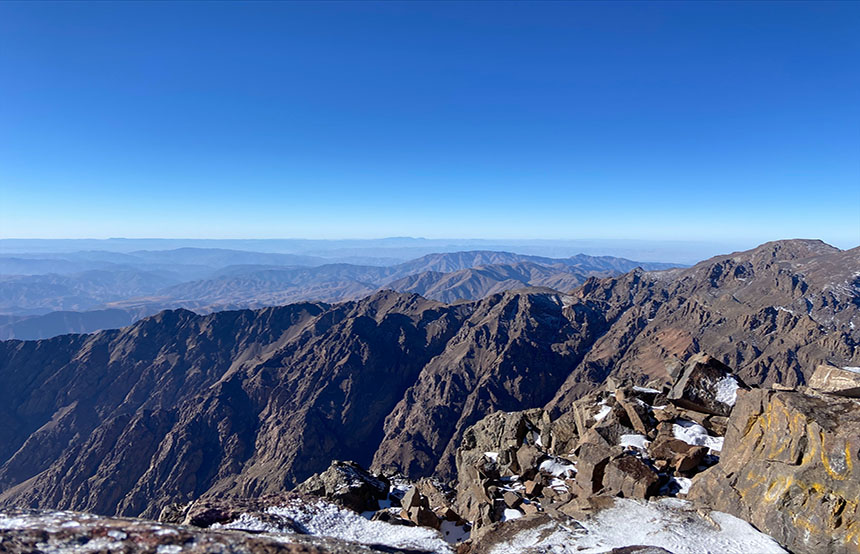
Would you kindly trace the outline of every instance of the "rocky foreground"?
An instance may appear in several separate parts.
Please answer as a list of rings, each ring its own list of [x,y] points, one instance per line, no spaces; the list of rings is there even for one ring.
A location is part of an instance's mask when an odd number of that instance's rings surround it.
[[[0,513],[0,552],[151,552],[161,554],[177,552],[329,552],[574,553],[601,552],[655,554],[807,552],[815,554],[860,552],[860,470],[856,466],[860,445],[860,368],[818,367],[805,387],[750,388],[724,364],[706,355],[696,355],[683,367],[672,368],[672,386],[635,386],[610,379],[603,388],[581,398],[559,418],[544,409],[493,413],[467,429],[456,453],[457,479],[447,484],[428,477],[414,481],[393,472],[372,473],[353,462],[336,462],[287,493],[254,497],[211,494],[187,503],[164,506],[159,522],[67,512],[10,510]]]

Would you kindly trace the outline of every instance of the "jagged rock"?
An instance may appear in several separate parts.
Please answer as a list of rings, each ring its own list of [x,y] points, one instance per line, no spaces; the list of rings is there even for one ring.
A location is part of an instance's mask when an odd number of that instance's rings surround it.
[[[619,449],[615,448],[611,448],[603,444],[586,442],[581,444],[578,449],[577,458],[577,471],[576,482],[580,486],[589,494],[595,493],[603,487],[604,477],[604,473],[609,462],[612,457],[617,454]]]
[[[706,455],[708,454],[709,448],[704,446],[694,446],[688,449],[687,453],[677,458],[674,465],[676,472],[685,473],[695,469],[701,465]]]
[[[519,508],[523,501],[522,497],[513,492],[508,491],[503,494],[503,498],[505,505],[509,507],[514,509]]]
[[[844,396],[857,398],[860,397],[860,368],[846,369],[824,364],[818,366],[813,374],[807,383],[810,388],[823,392]]]
[[[435,513],[427,507],[422,505],[418,505],[411,508],[406,512],[409,520],[418,525],[438,529],[441,522]]]
[[[748,521],[794,551],[812,554],[846,554],[860,552],[860,465],[857,460],[860,449],[860,401],[823,394],[768,390],[752,390],[740,393],[729,423],[721,456],[720,463],[695,477],[688,497]]]
[[[661,435],[651,443],[648,449],[649,455],[653,458],[659,460],[665,460],[673,463],[678,458],[686,455],[692,446],[685,442],[667,435]]]
[[[523,474],[529,473],[534,474],[540,460],[545,456],[543,452],[533,445],[523,445],[516,451],[516,458],[520,469],[520,473]]]
[[[417,487],[412,486],[404,495],[401,500],[401,505],[404,510],[408,511],[414,508],[421,507],[430,508],[427,498],[420,494]]]
[[[632,389],[618,388],[615,393],[616,400],[624,410],[633,428],[637,433],[646,434],[654,427],[650,424],[651,418],[651,410],[644,402],[632,394]]]
[[[411,526],[415,526],[415,523],[404,518],[395,516],[391,511],[385,510],[381,510],[374,513],[371,517],[371,521],[381,521],[395,525]]]
[[[539,473],[533,480],[529,480],[524,483],[524,491],[527,496],[532,497],[536,496],[540,494],[543,487],[542,478]]]
[[[648,498],[655,493],[659,477],[654,470],[637,457],[631,456],[624,456],[609,461],[605,468],[603,480],[604,487],[609,494],[614,494],[629,498]]]
[[[389,484],[384,476],[374,476],[355,462],[335,460],[326,471],[312,476],[295,488],[296,491],[325,497],[357,512],[374,511],[379,509],[379,501],[388,497]]]
[[[701,353],[690,358],[673,387],[668,397],[675,405],[691,410],[721,416],[729,416],[736,401],[737,390],[749,388],[732,371],[729,367],[707,354]]]

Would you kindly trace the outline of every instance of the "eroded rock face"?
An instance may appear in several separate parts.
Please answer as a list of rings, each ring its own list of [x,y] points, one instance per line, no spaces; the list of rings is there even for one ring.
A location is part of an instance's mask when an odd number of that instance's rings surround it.
[[[720,463],[694,479],[689,497],[750,522],[794,551],[814,554],[837,553],[855,553],[860,551],[860,511],[857,506],[860,495],[860,401],[836,396],[792,391],[752,390],[739,393],[738,402],[730,419]]]

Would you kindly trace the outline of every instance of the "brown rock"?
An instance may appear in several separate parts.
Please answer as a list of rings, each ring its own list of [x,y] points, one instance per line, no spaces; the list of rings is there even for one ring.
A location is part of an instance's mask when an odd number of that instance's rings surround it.
[[[734,390],[749,388],[732,371],[729,367],[709,355],[702,353],[690,358],[672,389],[668,397],[674,404],[686,409],[721,416],[728,416],[731,412],[734,402]]]
[[[615,391],[616,399],[625,412],[633,428],[637,433],[644,434],[648,434],[653,427],[650,423],[651,419],[650,408],[639,399],[632,395],[629,389],[620,388]]]
[[[419,526],[431,527],[437,529],[440,527],[441,522],[435,513],[427,507],[421,506],[415,506],[408,510],[408,519]]]
[[[651,458],[658,460],[665,460],[673,463],[679,457],[685,456],[692,446],[678,439],[670,438],[664,435],[661,435],[649,445],[648,452]]]
[[[532,472],[536,471],[539,460],[546,455],[533,445],[523,445],[517,450],[516,457],[521,473]]]
[[[523,501],[522,497],[511,491],[506,491],[503,495],[504,504],[510,508],[519,508]]]
[[[647,498],[655,493],[659,478],[655,471],[638,458],[633,456],[624,456],[611,460],[606,466],[604,478],[604,485],[608,493],[620,495],[626,498]]]
[[[678,457],[675,462],[674,467],[677,472],[685,473],[693,470],[700,466],[704,458],[709,451],[709,447],[699,446],[694,446],[689,449],[686,454]]]
[[[739,393],[738,402],[730,418],[720,463],[695,477],[688,498],[709,504],[715,509],[727,512],[748,521],[793,551],[812,554],[855,553],[860,549],[860,463],[856,460],[860,447],[860,400],[821,394],[758,389]]]
[[[536,480],[529,480],[524,483],[525,490],[524,491],[527,496],[531,497],[536,496],[540,494],[543,486],[540,480],[540,477],[536,477]]]
[[[808,382],[809,387],[819,391],[847,397],[860,398],[860,367],[855,371],[844,369],[829,365],[823,364],[817,367]]]
[[[604,472],[610,459],[618,450],[609,448],[601,444],[596,444],[587,442],[580,445],[578,449],[576,482],[584,489],[590,493],[595,493],[603,487]]]

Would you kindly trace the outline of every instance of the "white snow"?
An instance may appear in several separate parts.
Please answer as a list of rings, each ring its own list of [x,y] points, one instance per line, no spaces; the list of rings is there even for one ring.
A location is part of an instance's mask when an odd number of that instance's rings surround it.
[[[486,452],[485,451],[484,456],[494,462],[498,462],[498,458],[499,454],[498,452]]]
[[[446,520],[443,520],[441,524],[440,529],[444,539],[450,544],[454,544],[468,540],[470,537],[470,531],[466,530],[464,526],[459,526],[454,522]]]
[[[611,406],[606,405],[605,401],[602,401],[600,404],[601,407],[598,413],[596,413],[593,417],[596,421],[600,421],[606,417],[612,410]]]
[[[637,386],[633,386],[633,390],[636,391],[646,393],[658,393],[662,392],[658,390],[653,388]]]
[[[523,513],[516,509],[506,508],[503,513],[501,520],[503,522],[523,517]]]
[[[626,435],[621,435],[619,445],[626,448],[631,447],[644,451],[650,443],[650,442],[645,435],[637,434],[624,434]]]
[[[737,380],[733,376],[729,375],[719,380],[716,384],[715,400],[733,407],[737,399],[737,391],[739,387]]]
[[[847,371],[856,373],[860,373],[860,367],[852,366],[848,366],[840,368]]]
[[[676,419],[676,423],[672,425],[674,438],[681,440],[691,445],[700,446],[706,446],[713,451],[721,451],[724,439],[723,437],[715,437],[709,436],[706,429],[702,426],[694,422],[682,419]]]
[[[673,485],[679,489],[676,494],[686,494],[689,492],[692,482],[691,478],[679,477],[672,477],[669,482],[669,486],[674,488]]]
[[[553,458],[542,461],[539,467],[539,470],[553,475],[557,477],[573,477],[577,471],[575,465],[567,461],[560,458]]]
[[[370,521],[356,513],[321,500],[315,503],[310,503],[294,500],[283,506],[268,508],[267,513],[284,517],[292,520],[299,524],[311,535],[331,537],[366,544],[377,544],[394,548],[424,550],[442,553],[452,553],[451,548],[438,531],[424,527],[410,527],[392,524],[380,521]],[[211,528],[237,529],[270,533],[276,537],[290,532],[289,530],[258,519],[249,514],[242,514],[237,520],[223,525],[215,524]]]
[[[677,499],[662,499],[648,502],[629,499],[617,499],[614,506],[599,512],[592,517],[581,521],[581,528],[559,523],[548,523],[520,532],[508,541],[498,543],[490,550],[491,554],[596,554],[627,546],[638,545],[661,547],[675,554],[750,554],[787,554],[774,540],[758,531],[742,520],[721,512],[709,512],[711,521],[699,515],[689,502]]]

